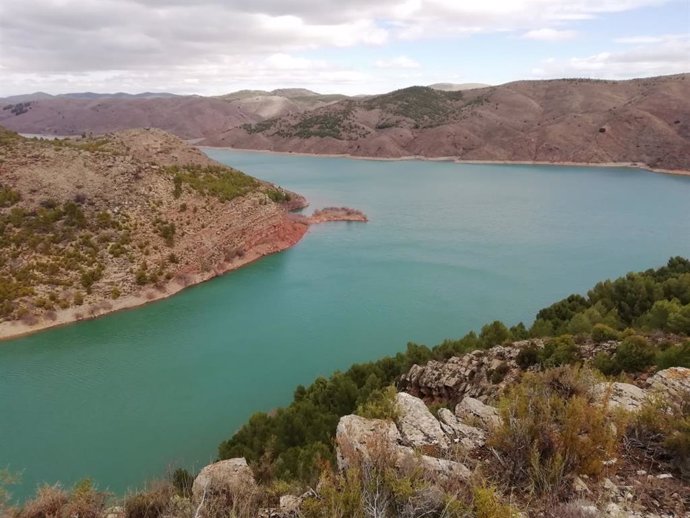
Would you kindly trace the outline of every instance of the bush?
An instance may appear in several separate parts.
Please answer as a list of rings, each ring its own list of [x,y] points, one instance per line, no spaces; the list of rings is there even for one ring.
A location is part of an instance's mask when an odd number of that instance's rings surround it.
[[[576,363],[580,360],[579,348],[571,335],[563,335],[548,341],[540,352],[540,363],[547,368]]]
[[[586,389],[594,383],[593,373],[589,370],[571,367],[563,367],[542,373],[526,373],[522,381],[509,392],[499,404],[503,423],[493,431],[488,444],[496,449],[502,459],[502,464],[506,469],[500,474],[508,484],[522,486],[541,494],[557,491],[570,476],[578,474],[597,476],[603,467],[603,461],[611,457],[617,447],[617,438],[602,408],[592,405]]]
[[[157,518],[163,515],[169,504],[174,492],[171,486],[166,484],[158,484],[147,490],[137,493],[126,498],[124,507],[126,518]]]
[[[184,497],[191,497],[192,493],[192,488],[195,477],[184,468],[179,468],[172,472],[170,477],[170,481],[180,495]]]
[[[534,344],[530,343],[530,344],[520,350],[516,358],[516,361],[519,367],[524,370],[530,367],[539,363],[540,359],[540,349]]]
[[[375,390],[364,404],[359,405],[355,413],[366,418],[378,419],[395,420],[399,414],[396,401],[396,390],[394,386],[389,386],[379,390]]]
[[[690,479],[690,393],[681,394],[676,402],[670,402],[659,397],[649,399],[635,417],[628,428],[627,435],[635,438],[637,444],[641,445],[654,457],[661,457],[665,460],[670,459],[672,463],[681,473],[684,478]]]
[[[62,513],[63,508],[67,503],[69,499],[67,492],[57,485],[44,485],[38,489],[37,494],[33,499],[26,502],[20,514],[20,518],[47,518],[60,517]]]
[[[626,338],[623,341],[618,347],[613,357],[613,360],[619,369],[626,372],[640,372],[653,364],[655,356],[655,350],[643,336],[632,335]]]
[[[604,324],[599,323],[599,324],[594,325],[591,335],[593,340],[596,342],[602,342],[618,340],[620,337],[620,333],[614,329]]]
[[[608,376],[615,375],[621,372],[621,369],[618,365],[614,360],[610,354],[603,352],[598,352],[592,361],[592,365],[603,374]]]
[[[480,487],[473,490],[473,501],[475,514],[476,518],[514,518],[519,516],[516,510],[509,505],[502,503],[494,488],[488,487]]]
[[[657,353],[655,361],[656,366],[661,370],[673,367],[681,367],[690,368],[690,342],[686,342],[683,344],[673,345]]]

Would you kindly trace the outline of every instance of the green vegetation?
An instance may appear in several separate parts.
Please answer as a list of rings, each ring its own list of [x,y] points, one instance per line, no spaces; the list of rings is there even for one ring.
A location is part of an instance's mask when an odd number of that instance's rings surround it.
[[[613,456],[618,444],[618,438],[615,431],[624,427],[611,427],[604,408],[592,404],[588,394],[589,389],[596,380],[594,373],[588,370],[570,367],[561,367],[538,373],[527,373],[519,384],[515,386],[505,395],[500,404],[502,423],[494,432],[489,440],[500,456],[503,469],[500,476],[512,487],[521,487],[541,495],[558,491],[569,473],[597,476],[603,468],[603,462]]]
[[[597,333],[607,339],[632,324],[639,323],[642,327],[640,333],[655,331],[648,321],[649,312],[658,300],[679,300],[678,304],[690,304],[690,261],[680,258],[672,258],[665,267],[640,273],[633,273],[619,279],[597,284],[587,297],[573,295],[540,311],[534,325],[528,330],[521,323],[510,328],[498,321],[485,325],[478,334],[471,332],[459,340],[447,340],[432,348],[410,342],[404,352],[372,362],[354,365],[344,372],[337,372],[329,378],[319,378],[308,387],[299,386],[290,405],[271,414],[257,413],[232,437],[219,445],[219,458],[246,457],[262,479],[298,479],[313,483],[319,472],[314,463],[333,460],[333,439],[339,417],[356,411],[369,416],[386,416],[389,412],[386,402],[386,389],[414,364],[423,364],[432,359],[441,360],[477,349],[487,348],[511,340],[543,336],[544,329],[556,330],[554,338],[548,340],[543,348],[525,347],[520,353],[517,360],[520,366],[544,369],[580,363],[578,340],[583,337],[589,338],[598,323]],[[645,347],[646,340],[632,332],[610,358],[616,366],[613,370],[602,367],[601,359],[595,359],[594,366],[607,373],[638,370],[647,366],[687,365],[690,360],[690,342],[679,339],[674,345]],[[582,330],[577,337],[567,333],[581,316],[589,325],[586,336]],[[581,417],[583,411],[578,400],[570,410]],[[498,369],[492,375],[499,382],[505,374]],[[648,297],[642,302],[637,300],[638,295]]]
[[[462,100],[463,92],[448,92],[436,90],[426,87],[416,86],[399,90],[386,94],[374,97],[364,102],[364,106],[369,109],[381,109],[389,115],[411,119],[419,127],[433,127],[447,122],[457,110],[456,101]]]
[[[223,166],[202,166],[188,165],[186,166],[171,166],[166,168],[167,173],[173,175],[174,187],[173,196],[178,199],[182,192],[182,186],[187,185],[203,195],[212,196],[224,201],[228,201],[258,189],[261,185],[257,180],[239,171]]]

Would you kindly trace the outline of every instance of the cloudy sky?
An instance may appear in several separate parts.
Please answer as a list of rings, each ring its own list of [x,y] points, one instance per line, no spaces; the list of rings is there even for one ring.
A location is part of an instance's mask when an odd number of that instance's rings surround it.
[[[518,79],[570,77],[628,78],[690,71],[690,0],[0,0],[0,96],[39,91],[58,93],[81,91],[112,92],[167,91],[177,93],[219,94],[245,88],[307,87],[321,92],[376,93],[410,85],[440,82],[481,82],[495,84]]]

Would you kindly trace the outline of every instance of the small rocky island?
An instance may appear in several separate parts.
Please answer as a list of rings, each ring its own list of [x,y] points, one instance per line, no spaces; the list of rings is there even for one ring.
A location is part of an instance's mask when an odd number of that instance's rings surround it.
[[[335,221],[345,221],[368,222],[367,216],[361,211],[346,207],[327,207],[316,211],[311,216],[307,218],[310,224],[316,224]]]

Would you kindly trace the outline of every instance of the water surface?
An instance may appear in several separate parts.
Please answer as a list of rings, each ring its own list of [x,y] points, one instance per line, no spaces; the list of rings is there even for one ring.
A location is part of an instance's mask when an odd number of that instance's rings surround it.
[[[290,400],[294,386],[358,362],[402,350],[408,340],[432,345],[447,337],[458,337],[492,319],[530,322],[538,309],[574,291],[584,291],[596,281],[664,263],[672,255],[690,256],[690,178],[657,175],[637,170],[568,167],[464,165],[430,162],[386,162],[207,150],[212,157],[306,195],[315,207],[344,204],[367,212],[371,223],[335,223],[314,227],[297,247],[172,297],[140,308],[0,344],[0,465],[23,472],[23,484],[14,493],[22,497],[41,481],[70,483],[87,476],[118,493],[162,474],[171,466],[199,467],[215,458],[216,447],[257,410],[269,410]]]

